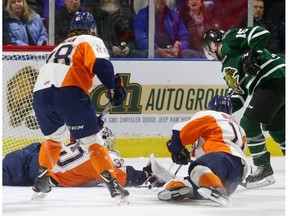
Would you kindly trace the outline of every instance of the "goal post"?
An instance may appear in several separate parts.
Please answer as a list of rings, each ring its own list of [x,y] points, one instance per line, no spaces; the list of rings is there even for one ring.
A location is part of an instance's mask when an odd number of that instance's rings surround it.
[[[3,156],[12,151],[23,148],[33,142],[43,142],[43,134],[42,134],[38,124],[32,107],[33,95],[33,90],[40,68],[45,62],[50,52],[55,47],[49,46],[42,47],[36,46],[3,46],[2,59],[2,156]]]

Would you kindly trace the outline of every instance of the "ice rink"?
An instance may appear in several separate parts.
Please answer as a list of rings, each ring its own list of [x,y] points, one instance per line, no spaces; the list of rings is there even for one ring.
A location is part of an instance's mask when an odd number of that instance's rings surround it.
[[[273,157],[271,162],[275,172],[274,176],[276,180],[275,184],[264,188],[251,190],[239,186],[234,194],[230,198],[230,203],[228,207],[221,207],[216,204],[206,200],[200,201],[187,200],[180,202],[168,202],[158,201],[157,194],[161,188],[155,188],[151,190],[143,187],[135,188],[128,188],[130,195],[129,200],[131,204],[118,206],[115,201],[111,198],[108,190],[104,187],[67,188],[55,187],[52,191],[43,201],[31,201],[32,191],[31,187],[14,187],[2,186],[2,213],[6,216],[75,216],[93,215],[110,216],[194,216],[285,216],[285,157]],[[136,168],[140,169],[147,164],[149,158],[134,158],[125,160],[125,164],[132,165]],[[159,164],[168,169],[171,164],[171,158],[156,158]],[[185,175],[187,171],[188,166],[183,166],[177,176],[180,177]],[[175,171],[178,165],[174,165],[171,171]]]

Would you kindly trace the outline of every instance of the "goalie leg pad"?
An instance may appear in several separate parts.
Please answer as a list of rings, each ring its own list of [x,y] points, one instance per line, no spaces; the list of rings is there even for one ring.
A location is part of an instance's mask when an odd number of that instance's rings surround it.
[[[173,175],[170,171],[167,170],[157,162],[153,154],[151,154],[150,157],[151,166],[152,170],[152,175],[156,177],[156,178],[160,184],[163,184],[167,182],[172,179],[173,179],[174,176]]]

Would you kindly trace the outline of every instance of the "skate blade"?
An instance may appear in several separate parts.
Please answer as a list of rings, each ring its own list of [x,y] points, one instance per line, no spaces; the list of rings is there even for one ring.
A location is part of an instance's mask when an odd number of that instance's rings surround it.
[[[274,184],[276,182],[275,178],[271,175],[272,176],[268,176],[261,180],[256,182],[241,182],[240,185],[246,188],[251,189],[255,189],[268,186]]]
[[[34,192],[32,196],[31,200],[40,200],[44,199],[47,195],[47,193],[39,192]]]
[[[229,202],[229,200],[223,197],[219,197],[217,198],[212,196],[212,191],[210,189],[206,188],[200,188],[197,190],[200,195],[204,198],[208,199],[219,204],[223,206],[228,206]]]
[[[187,187],[185,187],[175,190],[172,191],[168,189],[162,191],[158,193],[158,199],[162,201],[166,201],[175,200],[175,201],[185,199],[183,198],[188,198],[192,197],[192,193],[191,189]]]
[[[114,198],[117,202],[118,205],[128,205],[130,203],[128,199],[128,196],[124,197],[123,198],[120,194],[119,196],[115,196]]]

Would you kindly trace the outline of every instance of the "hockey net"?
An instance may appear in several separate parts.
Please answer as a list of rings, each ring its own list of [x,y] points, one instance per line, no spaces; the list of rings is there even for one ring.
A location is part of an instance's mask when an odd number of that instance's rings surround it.
[[[34,142],[43,142],[43,136],[40,129],[32,107],[33,95],[33,88],[39,73],[39,69],[45,62],[45,61],[53,47],[45,47],[45,49],[37,47],[24,47],[4,46],[2,56],[2,98],[2,156],[4,156],[8,153],[15,150],[20,149]]]

